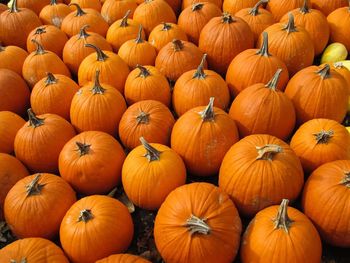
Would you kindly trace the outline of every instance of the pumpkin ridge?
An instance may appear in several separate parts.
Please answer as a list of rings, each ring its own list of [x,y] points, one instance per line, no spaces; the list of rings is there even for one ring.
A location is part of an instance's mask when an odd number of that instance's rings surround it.
[[[282,229],[288,234],[289,234],[289,230],[291,225],[293,222],[288,216],[287,210],[289,201],[288,199],[283,199],[281,204],[278,210],[277,216],[276,217],[273,221],[275,226],[274,227],[275,231],[277,229]]]

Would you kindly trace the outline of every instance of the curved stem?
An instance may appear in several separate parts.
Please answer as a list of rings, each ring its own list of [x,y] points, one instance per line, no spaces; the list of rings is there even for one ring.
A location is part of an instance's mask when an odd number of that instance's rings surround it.
[[[292,32],[297,32],[297,29],[294,22],[294,17],[292,13],[290,11],[288,14],[288,18],[289,18],[288,22],[283,29],[284,30],[286,30],[288,34]]]
[[[140,72],[138,76],[139,77],[146,78],[151,75],[150,71],[145,67],[141,65],[137,64],[136,67],[137,68],[141,71]]]
[[[191,8],[192,12],[197,11],[202,9],[204,5],[204,3],[194,3]]]
[[[40,26],[42,27],[38,27],[35,32],[34,35],[39,35],[45,33],[46,33],[46,26]]]
[[[214,102],[214,97],[211,97],[209,103],[205,109],[205,110],[199,113],[200,114],[203,121],[210,121],[214,120],[215,115],[213,106]]]
[[[276,217],[274,220],[274,229],[282,229],[287,233],[289,233],[289,230],[290,226],[293,222],[288,216],[287,210],[289,201],[288,199],[283,199],[278,210],[278,212]]]
[[[168,31],[172,29],[172,25],[169,23],[163,22],[162,25],[163,23],[163,29],[162,27],[161,31]]]
[[[77,13],[75,14],[76,18],[78,16],[82,16],[88,14],[86,13],[85,13],[81,7],[76,3],[71,3],[67,6],[71,6],[74,5],[76,7],[77,11]]]
[[[142,30],[143,28],[141,23],[139,26],[139,28],[137,38],[136,37],[135,41],[137,44],[145,42],[144,41],[142,38]]]
[[[349,188],[350,188],[350,171],[346,171],[345,173],[344,171],[344,177],[340,183],[341,184]]]
[[[256,3],[256,4],[249,12],[249,14],[253,16],[257,16],[259,13],[259,9],[261,5],[266,3],[269,1],[267,0],[260,0],[260,1]]]
[[[211,229],[209,225],[205,222],[207,220],[205,219],[201,219],[193,215],[191,215],[191,216],[186,222],[185,227],[187,227],[191,235],[196,234],[201,234],[206,235],[210,234]]]
[[[310,9],[308,5],[308,0],[304,0],[303,5],[300,9],[300,11],[299,9],[300,13],[305,14],[310,13]]]
[[[313,134],[315,137],[317,145],[318,144],[327,144],[332,137],[333,137],[334,133],[334,131],[332,130],[327,131],[323,130],[321,131]]]
[[[330,77],[330,66],[327,64],[325,64],[324,67],[317,71],[316,70],[316,74],[320,75],[322,79],[326,79]]]
[[[258,156],[256,158],[256,160],[265,160],[272,161],[274,155],[283,151],[283,149],[281,146],[273,144],[267,144],[261,147],[257,146],[256,147],[257,152]]]
[[[201,62],[193,76],[193,78],[201,79],[205,79],[207,75],[205,74],[204,69],[204,64],[206,61],[207,54],[204,54],[202,58]]]
[[[48,72],[47,73],[47,77],[45,81],[45,86],[47,86],[55,84],[58,82],[58,78],[57,80],[54,75],[52,73]]]
[[[17,4],[17,0],[13,0],[10,10],[11,13],[16,13],[20,11],[18,8]]]
[[[89,153],[91,147],[92,146],[84,143],[78,142],[76,142],[76,146],[77,145],[80,156],[80,157],[85,155]]]
[[[47,53],[43,47],[39,42],[34,39],[31,39],[32,42],[36,45],[36,49],[35,54],[38,55],[42,55],[46,53]]]
[[[226,12],[225,11],[222,15],[222,22],[225,23],[229,24],[237,21],[233,19],[232,15]]]
[[[277,85],[280,77],[280,75],[282,71],[282,69],[278,69],[271,80],[265,85],[268,88],[274,91],[278,90],[277,89]]]
[[[142,110],[136,118],[137,124],[148,124],[149,122],[149,115],[151,114],[147,113],[144,112]]]
[[[33,126],[35,128],[40,126],[44,124],[44,119],[38,118],[32,110],[30,107],[27,111],[28,116],[29,120],[29,126]]]
[[[267,57],[271,56],[270,52],[269,54],[268,45],[268,34],[267,32],[263,32],[262,34],[263,38],[262,44],[260,50],[258,50],[256,54],[259,55]]]
[[[94,85],[92,89],[91,90],[94,95],[97,94],[104,94],[105,90],[101,85],[99,81],[100,71],[99,69],[96,69]]]
[[[27,194],[27,198],[29,196],[37,195],[41,194],[41,191],[45,184],[40,184],[39,181],[41,177],[41,174],[36,174],[34,178],[29,184],[25,186]]]
[[[145,137],[140,137],[139,139],[142,144],[146,150],[148,152],[143,156],[147,158],[149,162],[156,161],[156,160],[160,160],[160,156],[161,152],[156,149],[147,142],[144,138]]]
[[[57,0],[50,0],[50,5],[57,5]]]
[[[100,48],[92,44],[88,43],[89,44],[86,44],[83,46],[92,48],[96,51],[97,55],[97,61],[105,61],[108,57]]]
[[[89,25],[84,25],[80,30],[79,34],[78,35],[78,39],[83,39],[81,38],[85,39],[91,35],[87,33],[86,30],[86,29],[90,27]]]
[[[85,209],[81,211],[80,210],[80,214],[77,221],[79,222],[84,221],[82,222],[86,223],[94,218],[94,217],[90,209]]]
[[[131,12],[131,10],[127,10],[127,11],[123,17],[121,23],[120,22],[120,27],[127,27],[129,25],[128,22],[128,18]]]
[[[182,41],[177,39],[174,39],[172,40],[173,48],[175,51],[181,51],[183,49],[184,45]]]

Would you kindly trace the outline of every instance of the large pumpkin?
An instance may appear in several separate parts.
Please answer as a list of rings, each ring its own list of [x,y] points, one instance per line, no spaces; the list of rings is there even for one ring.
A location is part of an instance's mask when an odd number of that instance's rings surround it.
[[[267,4],[266,9],[272,13],[274,17],[275,21],[280,21],[280,20],[284,15],[290,11],[299,7],[302,6],[304,0],[269,0]]]
[[[204,2],[200,0],[183,0],[182,3],[182,10],[186,9],[187,7],[192,6],[198,3],[212,3],[214,4],[221,10],[223,2],[223,0],[208,0]]]
[[[137,8],[137,4],[135,0],[106,0],[103,5],[101,10],[101,14],[102,16],[109,25],[111,25],[116,21],[123,18],[125,14],[129,9],[130,11],[130,15],[133,16],[133,14],[136,8]]]
[[[247,8],[251,8],[259,1],[257,0],[224,0],[223,3],[223,11],[226,12],[233,14],[237,13],[238,12],[243,9]]]
[[[188,111],[177,120],[173,128],[171,136],[171,148],[175,150],[183,159],[186,165],[187,170],[191,174],[199,176],[210,176],[218,173],[222,160],[229,148],[239,140],[238,131],[235,122],[230,118],[228,114],[221,109],[214,107],[214,99],[212,96],[208,105],[194,108]]]
[[[98,195],[95,195],[83,198],[76,202],[68,211],[62,221],[60,229],[60,240],[62,247],[69,258],[72,262],[81,263],[91,263],[115,253],[120,253],[125,252],[132,240],[134,231],[132,219],[127,208],[119,201],[110,197]]]
[[[22,8],[26,8],[31,10],[37,14],[38,16],[40,12],[45,5],[49,4],[50,0],[17,0],[18,4],[18,7]],[[62,0],[59,0],[59,2],[62,2]]]
[[[9,154],[13,153],[14,149],[14,140],[16,135],[18,131],[25,123],[24,119],[21,118],[21,117],[14,113],[9,111],[0,111],[0,153],[7,153]]]
[[[135,255],[127,254],[116,254],[96,261],[96,263],[151,263],[151,262],[141,257]]]
[[[212,184],[204,183],[193,183],[179,187],[170,193],[162,205],[157,214],[155,222],[154,231],[155,242],[158,250],[165,261],[169,263],[181,262],[186,263],[215,262],[233,262],[238,250],[241,232],[242,230],[241,221],[234,203],[230,200],[227,194]]]
[[[94,9],[99,12],[101,11],[101,6],[102,8],[101,1],[99,0],[71,0],[70,3],[70,4],[74,3],[79,5],[82,8],[89,8]]]
[[[41,11],[39,15],[40,20],[43,24],[52,25],[56,26],[56,27],[60,28],[63,20],[70,12],[71,14],[71,9],[66,4],[60,3],[59,4],[57,0],[50,0],[50,5],[46,5]]]
[[[15,46],[3,46],[0,42],[0,68],[3,68],[11,70],[15,72],[20,75],[22,75],[22,70],[23,64],[28,54],[25,50],[19,47]]]
[[[326,0],[328,1],[320,0],[310,0],[313,9],[314,8],[319,10],[326,16],[328,16],[330,13],[339,8],[344,7],[348,5],[348,0]]]
[[[288,262],[300,262],[317,263],[321,262],[322,250],[322,246],[319,234],[308,217],[293,207],[288,207],[289,199],[283,199],[279,207],[277,205],[266,208],[258,213],[250,223],[243,237],[241,245],[241,257],[242,263],[259,262],[279,263]]]
[[[339,42],[345,45],[348,51],[349,49],[350,51],[350,38],[349,34],[346,33],[350,25],[350,3],[349,1],[349,6],[336,9],[336,10],[329,14],[327,18],[329,26],[330,26],[330,38],[331,42]]]
[[[4,4],[0,3],[0,14],[5,11],[8,10],[8,6]]]

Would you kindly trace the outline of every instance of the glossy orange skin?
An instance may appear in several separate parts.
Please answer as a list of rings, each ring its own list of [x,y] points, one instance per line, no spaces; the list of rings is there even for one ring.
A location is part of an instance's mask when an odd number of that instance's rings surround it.
[[[17,74],[22,75],[22,70],[23,64],[28,54],[25,50],[19,47],[15,46],[8,46],[0,48],[0,68],[3,68],[11,70],[16,72]]]
[[[136,0],[106,0],[103,5],[101,10],[101,14],[102,16],[109,25],[111,25],[116,21],[123,18],[125,14],[129,9],[130,11],[130,17],[132,17],[134,12],[137,7],[137,5]]]
[[[139,256],[128,254],[115,254],[103,259],[96,261],[96,263],[149,263],[151,262]]]
[[[333,120],[323,119],[314,119],[305,123],[296,131],[291,140],[290,145],[299,158],[301,162],[305,172],[311,172],[323,164],[328,162],[345,159],[350,159],[350,136],[345,127]],[[318,144],[314,134],[323,131],[330,131],[331,129],[334,133],[333,137],[329,140],[327,144]]]
[[[284,229],[276,228],[273,220],[277,215],[279,206],[275,205],[264,209],[258,213],[250,223],[243,237],[241,245],[241,257],[242,263],[254,262],[285,263],[302,262],[317,263],[321,262],[322,250],[322,246],[320,237],[316,229],[308,217],[293,207],[288,207],[287,212],[289,217],[292,221],[288,234]]]
[[[181,10],[182,0],[165,0],[168,4],[173,10],[176,16],[180,13]]]
[[[0,6],[0,14],[5,11],[8,10],[8,6],[4,4],[1,3]]]
[[[52,239],[56,237],[59,231],[61,221],[68,210],[76,201],[75,193],[68,183],[59,176],[52,174],[42,173],[44,174],[40,174],[39,184],[43,185],[40,193],[31,195],[27,194],[26,188],[34,179],[38,174],[28,176],[18,181],[7,194],[4,204],[4,211],[6,222],[10,225],[11,229],[16,236],[20,238],[35,237],[40,237],[48,239]]]
[[[44,24],[53,25],[59,28],[60,28],[63,20],[70,12],[71,14],[71,10],[68,5],[61,3],[56,4],[52,5],[46,5],[41,11],[39,15],[40,21]]]
[[[9,111],[0,111],[0,153],[7,153],[9,154],[13,153],[14,149],[14,141],[16,134],[21,127],[25,124],[25,121],[21,117],[14,113]]]
[[[241,10],[247,8],[251,8],[259,1],[257,0],[223,0],[223,11],[226,12],[233,14],[235,14]]]
[[[30,93],[29,89],[25,81],[18,74],[13,71],[6,69],[0,69],[0,95],[1,93],[0,102],[0,111],[10,111],[23,116],[29,105],[29,101]]]
[[[33,172],[40,172],[57,173],[58,169],[58,157],[60,152],[63,147],[71,138],[75,136],[75,130],[71,124],[60,116],[53,114],[44,114],[36,116],[44,120],[44,124],[38,127],[30,126],[29,121],[17,132],[14,143],[14,150],[17,158],[24,163],[29,170]]]
[[[82,263],[92,263],[109,255],[126,251],[132,240],[134,231],[132,219],[127,208],[119,201],[110,197],[97,195],[85,197],[76,202],[68,211],[62,221],[60,229],[60,239],[62,247],[69,258],[71,262]],[[90,209],[93,216],[91,220],[85,223],[84,221],[77,222],[81,211],[85,209]],[[101,242],[96,242],[98,240]]]
[[[339,247],[350,247],[350,228],[348,223],[348,219],[350,214],[350,209],[346,202],[350,197],[348,182],[347,186],[343,183],[346,178],[346,174],[344,174],[350,170],[350,160],[339,160],[324,164],[314,171],[308,179],[305,185],[302,200],[302,206],[305,213],[312,221],[318,230],[323,240],[329,244]]]
[[[275,21],[280,21],[280,20],[285,14],[294,9],[298,8],[302,6],[304,0],[269,0],[269,1],[267,4],[266,9],[272,13],[274,17]]]
[[[104,194],[116,187],[120,181],[122,166],[125,158],[125,154],[119,142],[109,135],[103,132],[95,131],[86,131],[88,132],[83,132],[73,138],[65,145],[60,154],[59,159],[59,168],[61,176],[78,192],[88,195],[95,194]],[[76,142],[78,142],[90,145],[90,149],[88,153],[81,156]]]
[[[14,260],[19,263],[24,257],[28,262],[45,263],[49,262],[52,263],[70,263],[66,257],[61,249],[51,241],[41,238],[26,238],[15,241],[7,246],[0,250],[0,259],[4,262],[10,262],[10,260]]]
[[[50,0],[17,0],[17,4],[19,8],[27,8],[31,10],[37,14],[38,15],[44,6],[48,5],[50,2]],[[62,0],[58,0],[57,2],[63,2]]]
[[[94,9],[99,12],[101,11],[101,6],[102,8],[101,1],[99,0],[71,0],[70,3],[74,3],[78,4],[81,8],[89,8]],[[75,8],[76,7],[72,6],[71,8],[74,12]]]
[[[341,63],[333,63],[331,64],[330,65],[331,69],[333,69],[338,73],[343,76],[344,79],[346,80],[349,92],[350,94],[350,70],[349,70]]]
[[[156,217],[154,231],[155,242],[158,250],[165,261],[170,263],[177,262],[187,263],[214,262],[233,262],[238,250],[242,228],[240,219],[235,205],[223,191],[211,184],[205,183],[193,183],[179,187],[169,194],[165,201],[160,208]],[[197,233],[192,235],[187,227],[183,225],[193,215],[201,219],[205,219],[205,223],[209,226],[211,230],[208,235]]]
[[[337,9],[343,7],[348,6],[348,1],[346,0],[330,0],[326,1],[322,0],[310,0],[313,9],[314,8],[319,10],[326,16],[327,16],[332,12]]]
[[[210,0],[206,1],[196,0],[183,0],[182,3],[182,10],[183,10],[188,7],[196,3],[205,2],[213,3],[214,4],[219,8],[221,9],[222,7],[223,0]]]
[[[291,78],[286,88],[285,93],[292,101],[296,111],[297,122],[299,125],[309,120],[317,118],[325,118],[332,119],[338,122],[342,122],[346,114],[349,95],[349,88],[346,81],[342,75],[331,69],[329,77],[323,78],[318,74],[316,72],[324,67],[310,66],[300,71]]]
[[[151,100],[144,100],[135,103],[128,108],[123,115],[119,125],[119,136],[122,143],[128,149],[132,149],[141,144],[139,139],[142,135],[149,143],[159,143],[165,145],[170,145],[170,139],[171,131],[175,122],[173,115],[165,105],[157,101]],[[147,123],[138,122],[137,119],[141,112],[149,114],[149,122]]]
[[[330,28],[330,41],[333,42],[339,42],[345,45],[348,51],[349,49],[350,51],[350,36],[344,32],[349,28],[350,24],[350,13],[348,5],[347,7],[338,8],[327,16],[327,20]]]

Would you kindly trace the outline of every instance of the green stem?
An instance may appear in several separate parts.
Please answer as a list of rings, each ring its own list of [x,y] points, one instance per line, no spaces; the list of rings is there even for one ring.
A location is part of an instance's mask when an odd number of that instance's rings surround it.
[[[287,199],[283,199],[278,210],[278,213],[275,219],[274,220],[274,229],[283,229],[286,233],[290,233],[289,232],[290,227],[293,222],[288,216],[288,214],[287,212],[289,200]]]
[[[294,22],[294,17],[292,13],[290,11],[288,14],[288,22],[283,29],[284,30],[286,30],[288,34],[292,32],[297,32],[297,29]]]
[[[209,103],[206,107],[204,111],[200,112],[201,117],[203,121],[210,121],[214,120],[215,114],[213,106],[214,102],[214,97],[211,97]]]
[[[201,79],[205,79],[207,75],[205,74],[204,69],[204,64],[206,61],[207,54],[204,54],[202,58],[201,62],[198,67],[195,73],[194,72],[193,78]]]
[[[11,13],[16,13],[20,11],[18,8],[17,4],[17,0],[13,0],[10,10]]]
[[[89,47],[95,49],[97,56],[97,61],[105,61],[108,57],[100,48],[92,44],[88,44],[90,43],[86,44],[85,43],[85,47]]]
[[[156,161],[160,160],[160,156],[161,152],[156,149],[147,142],[144,138],[145,137],[140,137],[140,141],[146,150],[148,152],[143,156],[147,158],[149,162]]]
[[[128,18],[131,12],[131,10],[127,10],[127,11],[123,17],[121,23],[120,22],[120,27],[127,27],[129,25],[128,22]]]
[[[277,85],[282,71],[282,69],[278,69],[271,80],[265,85],[268,88],[274,91],[278,90],[277,89]]]
[[[97,94],[104,94],[105,90],[101,85],[99,79],[100,74],[100,70],[98,69],[97,68],[95,75],[95,79],[93,88],[91,90],[94,95]]]
[[[324,67],[317,71],[316,74],[320,75],[322,79],[326,79],[330,77],[330,66],[327,64],[325,64]]]
[[[137,44],[145,42],[144,41],[142,38],[142,30],[143,28],[141,24],[140,23],[137,37],[135,40],[135,41]]]
[[[270,57],[271,55],[270,53],[269,55],[268,44],[268,34],[267,32],[263,32],[262,34],[263,38],[262,44],[260,50],[258,50],[256,54],[259,55],[267,57]]]
[[[268,2],[268,0],[260,0],[260,1],[256,3],[256,4],[249,12],[249,14],[253,16],[257,16],[259,14],[259,10],[260,6]]]
[[[25,186],[27,194],[27,197],[35,195],[37,195],[41,194],[41,191],[45,184],[40,184],[39,181],[41,177],[41,174],[36,174],[34,178],[29,184]]]

